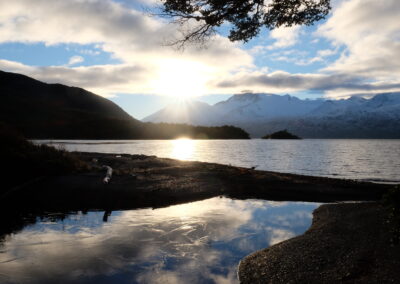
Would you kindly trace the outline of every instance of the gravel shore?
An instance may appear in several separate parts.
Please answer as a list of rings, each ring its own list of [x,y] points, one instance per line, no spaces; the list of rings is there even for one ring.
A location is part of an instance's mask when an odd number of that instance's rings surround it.
[[[326,202],[357,200],[378,200],[389,187],[384,185],[348,180],[290,174],[255,170],[251,169],[211,163],[184,161],[141,155],[123,155],[96,153],[75,153],[79,158],[92,165],[92,170],[86,173],[44,177],[23,187],[4,198],[0,198],[1,205],[28,211],[37,210],[50,211],[92,209],[107,210],[130,209],[148,207],[160,207],[218,196],[224,196],[243,199],[248,198],[264,199],[268,200]],[[108,184],[103,183],[105,172],[103,164],[113,168],[112,178]]]
[[[387,213],[380,203],[370,202],[357,203],[328,204],[321,206],[314,211],[314,216],[312,225],[308,231],[302,235],[275,245],[266,249],[255,252],[242,260],[239,266],[239,276],[241,283],[400,283],[400,245],[392,246],[390,240],[392,236],[385,221]]]

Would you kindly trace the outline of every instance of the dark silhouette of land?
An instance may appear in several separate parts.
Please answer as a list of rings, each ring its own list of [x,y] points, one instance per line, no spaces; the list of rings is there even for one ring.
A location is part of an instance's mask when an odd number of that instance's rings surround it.
[[[241,129],[233,126],[207,127],[194,126],[182,124],[150,123],[144,123],[132,117],[111,101],[80,88],[67,86],[59,84],[47,84],[19,74],[0,71],[0,98],[2,102],[0,106],[0,121],[10,125],[22,132],[25,137],[39,139],[175,139],[183,136],[188,138],[201,139],[249,139],[248,133]]]
[[[268,134],[262,137],[262,139],[301,139],[301,138],[289,132],[285,129],[285,130],[278,131],[270,134]]]

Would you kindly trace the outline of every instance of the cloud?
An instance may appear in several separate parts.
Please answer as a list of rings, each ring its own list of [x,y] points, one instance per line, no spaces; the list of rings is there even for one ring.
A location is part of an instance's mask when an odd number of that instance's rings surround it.
[[[195,57],[204,62],[228,66],[251,65],[252,57],[225,38],[218,36],[214,37],[207,49],[192,46],[182,53],[165,46],[166,42],[178,36],[178,27],[173,24],[167,24],[158,19],[150,17],[140,12],[110,0],[97,1],[87,0],[54,0],[50,2],[46,0],[20,0],[10,1],[0,0],[2,8],[0,15],[0,42],[43,42],[49,45],[64,43],[90,44],[97,43],[103,50],[111,53],[117,58],[126,63],[145,59],[153,61],[157,58],[168,56],[190,58]],[[233,55],[236,59],[232,62]]]
[[[366,94],[388,91],[399,91],[400,81],[398,75],[400,71],[400,25],[398,19],[400,12],[400,2],[395,0],[376,1],[370,0],[340,0],[331,2],[334,9],[331,16],[325,23],[321,24],[314,36],[318,36],[313,43],[317,43],[322,39],[326,39],[332,43],[332,48],[317,50],[314,57],[308,57],[304,54],[286,53],[279,51],[269,57],[275,61],[280,61],[302,66],[309,65],[318,62],[326,64],[325,68],[314,74],[292,74],[279,72],[264,74],[259,72],[239,73],[231,77],[221,80],[217,85],[229,88],[240,85],[244,88],[254,88],[261,91],[271,91],[280,92],[312,90],[321,92],[330,97],[338,97],[348,96],[355,92]],[[271,33],[271,37],[275,37],[277,41],[271,46],[267,47],[257,46],[252,50],[253,54],[260,54],[267,48],[286,47],[297,43],[299,31],[295,30],[277,30]],[[328,58],[335,55],[341,52],[337,60],[330,62]]]
[[[261,72],[245,73],[239,73],[231,76],[231,78],[213,82],[216,86],[220,88],[234,89],[238,87],[256,90],[260,90],[270,92],[289,92],[305,90],[309,90],[319,92],[331,91],[350,92],[370,91],[374,92],[381,91],[391,91],[400,89],[400,82],[391,83],[383,82],[366,82],[364,77],[348,74],[315,74],[311,73],[293,74],[281,71],[277,71],[266,74]]]
[[[33,43],[43,42],[47,45],[56,45],[62,43],[85,44],[95,44],[97,48],[105,52],[111,53],[112,57],[119,60],[121,64],[71,68],[53,66],[43,67],[16,66],[14,61],[12,70],[5,68],[6,71],[27,71],[23,73],[48,82],[57,80],[61,83],[77,85],[104,94],[122,91],[129,93],[139,92],[145,94],[154,94],[157,90],[148,82],[153,81],[153,86],[157,81],[157,77],[164,76],[158,71],[163,70],[168,74],[177,73],[178,77],[185,70],[177,70],[176,66],[182,66],[181,62],[187,62],[186,66],[195,66],[189,70],[194,78],[203,76],[203,81],[215,76],[222,76],[238,68],[252,68],[254,59],[238,45],[221,36],[214,36],[206,48],[201,48],[197,46],[188,46],[183,53],[165,45],[165,42],[178,36],[178,27],[173,24],[166,24],[161,20],[144,14],[127,6],[111,0],[72,0],[68,1],[60,0],[49,1],[45,0],[20,0],[10,1],[0,0],[0,43],[12,42]],[[71,59],[70,65],[80,63],[79,56]],[[196,66],[204,66],[199,71]],[[3,67],[12,63],[3,63]],[[118,74],[110,73],[124,71]]]
[[[29,66],[16,62],[4,60],[0,60],[0,69],[16,73],[21,73],[49,83],[61,83],[71,86],[81,87],[103,96],[108,97],[118,93],[127,93],[131,92],[144,93],[149,92],[151,87],[149,81],[154,71],[150,66],[121,64],[115,65],[100,65],[76,67],[58,66],[51,66],[37,67]]]
[[[34,0],[0,0],[0,42],[43,43],[47,45],[67,44],[92,45],[97,48],[76,50],[79,55],[90,56],[98,55],[100,51],[109,53],[121,63],[111,65],[75,66],[83,57],[72,56],[68,66],[29,66],[16,62],[1,60],[0,69],[22,73],[47,82],[57,82],[82,87],[105,96],[121,93],[155,94],[174,93],[173,89],[168,90],[162,83],[168,81],[170,87],[185,81],[186,89],[181,88],[180,93],[191,92],[195,89],[203,94],[223,94],[236,93],[244,89],[265,92],[313,91],[330,96],[343,96],[347,94],[389,91],[399,91],[400,53],[400,26],[397,19],[400,12],[400,2],[396,0],[375,1],[371,0],[333,0],[334,9],[330,18],[317,29],[314,47],[325,39],[331,41],[332,47],[319,50],[313,55],[287,50],[281,50],[298,44],[300,36],[306,32],[299,26],[275,29],[269,33],[274,42],[269,45],[257,44],[253,49],[246,51],[241,45],[230,42],[227,38],[218,35],[212,38],[207,47],[188,46],[183,53],[164,44],[180,35],[177,25],[165,23],[162,19],[147,16],[131,7],[141,5],[140,1],[133,6],[131,1],[95,0]],[[304,66],[317,62],[327,64],[325,68],[314,73],[292,74],[282,71],[268,72],[270,66],[255,67],[253,57],[271,51],[269,59]],[[328,61],[340,52],[339,58],[333,62]]]
[[[282,27],[275,29],[270,32],[270,38],[274,39],[275,41],[273,44],[267,47],[269,49],[286,48],[294,45],[298,42],[299,38],[299,37],[302,33],[301,27],[299,26],[294,26],[290,27]]]
[[[73,65],[84,62],[84,58],[81,56],[72,56],[69,60],[68,65]]]
[[[326,68],[325,71],[336,72],[346,72],[365,76],[379,80],[390,80],[394,79],[398,80],[398,74],[400,71],[400,26],[398,18],[400,11],[400,2],[396,0],[375,1],[373,0],[352,0],[339,3],[329,20],[318,29],[318,34],[330,40],[337,46],[345,46],[345,51],[337,61]]]
[[[297,50],[285,50],[281,52],[275,52],[275,53],[271,55],[271,60],[276,61],[281,61],[295,64],[296,65],[303,66],[310,65],[317,62],[322,62],[323,60],[322,56],[318,56],[312,57],[309,56],[309,52]]]
[[[318,54],[319,57],[327,57],[335,55],[337,53],[337,49],[324,49],[322,50],[318,50],[317,54]]]
[[[290,27],[283,27],[277,28],[269,32],[269,38],[275,41],[270,45],[263,45],[259,44],[252,47],[249,51],[250,54],[257,55],[264,54],[272,50],[280,49],[290,47],[294,45],[298,42],[299,38],[302,33],[301,26],[294,26]]]
[[[370,0],[339,0],[332,3],[334,9],[330,18],[318,28],[314,35],[319,37],[314,40],[316,44],[322,38],[331,42],[332,47],[318,50],[313,57],[290,50],[278,51],[269,58],[275,61],[280,61],[302,66],[309,65],[316,62],[325,63],[326,67],[317,73],[301,74],[293,74],[279,71],[271,73],[253,72],[233,74],[230,78],[225,78],[216,84],[221,87],[232,89],[239,85],[243,88],[269,92],[316,91],[332,98],[339,98],[360,93],[366,95],[381,92],[394,92],[400,90],[400,81],[398,75],[400,71],[400,25],[398,19],[400,12],[400,2],[395,0],[376,1]],[[296,43],[299,31],[293,30],[287,32],[283,31],[275,35],[277,41],[269,48],[290,46]],[[331,63],[328,58],[341,52],[339,58]],[[253,54],[259,54],[264,50],[261,46],[253,49]]]

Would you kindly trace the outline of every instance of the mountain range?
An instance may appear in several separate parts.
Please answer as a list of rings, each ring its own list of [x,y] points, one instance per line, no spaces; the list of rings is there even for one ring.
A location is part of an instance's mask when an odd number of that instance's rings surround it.
[[[180,124],[166,124],[144,123],[132,117],[116,104],[107,99],[80,88],[67,86],[60,84],[48,84],[20,74],[0,71],[0,123],[14,127],[28,138],[47,139],[172,139],[180,137],[211,139],[248,139],[248,134],[240,128],[230,126],[208,127],[197,127]]]
[[[377,94],[370,99],[354,96],[347,99],[333,100],[318,99],[314,100],[307,99],[303,100],[293,96],[256,93],[248,93],[234,95],[228,99],[211,106],[203,102],[193,101],[178,106],[171,105],[141,120],[149,122],[189,123],[187,124],[214,126],[228,124],[243,128],[253,137],[261,137],[268,133],[286,129],[295,134],[305,138],[400,138],[400,93],[387,93]]]

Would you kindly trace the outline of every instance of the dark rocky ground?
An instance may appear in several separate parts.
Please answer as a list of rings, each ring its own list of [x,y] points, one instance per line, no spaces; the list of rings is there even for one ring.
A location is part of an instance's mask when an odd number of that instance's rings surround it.
[[[313,225],[305,234],[288,240],[252,254],[241,261],[239,268],[239,277],[242,283],[400,283],[400,245],[392,245],[391,240],[393,236],[390,232],[388,223],[385,221],[387,213],[380,203],[371,202],[349,203],[323,205],[314,211]]]
[[[38,209],[48,211],[63,209],[67,210],[94,209],[129,209],[147,207],[160,207],[188,201],[194,201],[206,198],[222,195],[234,198],[256,198],[272,200],[327,202],[347,200],[374,200],[379,199],[389,186],[355,181],[270,172],[210,163],[190,162],[140,155],[123,155],[92,153],[78,153],[77,157],[89,163],[92,170],[86,173],[53,176],[40,178],[7,194],[0,201],[5,206],[19,207],[25,210],[34,210]],[[106,172],[100,166],[107,165],[114,169],[113,176],[110,183],[105,185],[102,181]]]

